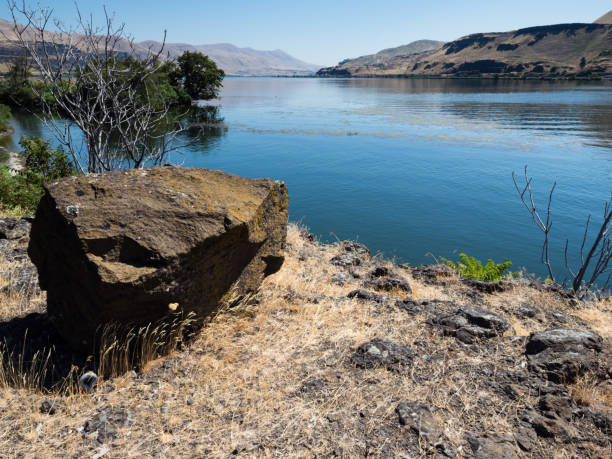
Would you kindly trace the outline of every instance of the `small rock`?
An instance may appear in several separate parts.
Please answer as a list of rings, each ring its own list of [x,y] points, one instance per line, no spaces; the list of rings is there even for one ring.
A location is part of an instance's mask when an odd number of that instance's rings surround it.
[[[92,371],[88,371],[82,375],[79,379],[79,385],[88,392],[92,392],[98,380],[98,376]]]
[[[601,351],[602,340],[601,336],[587,330],[561,328],[557,328],[544,331],[532,333],[527,344],[526,349],[526,354],[535,354],[549,348],[562,351],[571,346],[580,346],[586,349],[593,349],[597,351]]]
[[[391,271],[389,268],[380,266],[376,268],[372,271],[371,271],[369,275],[371,278],[375,278],[384,277],[391,275]]]
[[[116,427],[120,427],[130,423],[130,414],[127,410],[121,409],[106,408],[101,410],[90,420],[85,423],[83,427],[84,434],[93,433],[97,433],[96,438],[99,443],[103,443],[109,440],[115,439],[117,436]]]
[[[411,273],[413,277],[427,284],[446,284],[448,280],[456,276],[456,274],[453,269],[446,265],[442,264],[437,264],[435,265],[424,265],[412,268]]]
[[[54,415],[56,412],[56,402],[46,399],[41,403],[40,409],[40,413],[45,414]]]
[[[390,371],[398,371],[412,363],[414,356],[414,351],[408,346],[402,346],[388,340],[376,338],[359,346],[353,354],[351,358],[352,363],[359,368],[367,369],[383,367]]]
[[[557,328],[531,334],[527,342],[525,352],[527,356],[530,371],[542,374],[551,381],[558,383],[573,383],[580,376],[588,371],[605,378],[608,370],[606,364],[600,361],[598,354],[602,349],[602,338],[598,335],[587,330]]]
[[[558,312],[554,312],[551,314],[554,320],[560,323],[566,323],[570,320],[568,318],[565,314]]]
[[[523,318],[533,318],[537,315],[538,311],[535,307],[529,306],[524,306],[519,308],[516,314],[518,317]]]
[[[446,335],[455,336],[458,340],[468,344],[472,344],[478,339],[491,338],[496,336],[500,336],[507,330],[511,328],[510,324],[507,319],[489,311],[473,307],[461,307],[452,312],[440,314],[427,322],[435,326],[439,329]]]
[[[349,298],[355,298],[367,301],[378,303],[385,303],[388,299],[387,297],[380,295],[376,293],[361,289],[357,289],[350,292],[347,296]]]
[[[315,377],[310,377],[299,387],[299,392],[303,393],[307,393],[319,391],[323,389],[326,383],[326,381],[322,379]]]
[[[412,299],[408,298],[407,299],[401,300],[396,301],[395,306],[401,311],[406,312],[411,315],[416,315],[423,311],[423,307],[422,303],[420,303]]]
[[[347,268],[353,266],[357,266],[361,264],[361,258],[355,253],[348,252],[344,253],[334,256],[329,262],[333,265]]]
[[[498,292],[502,292],[507,290],[509,284],[503,284],[500,282],[489,282],[468,278],[462,278],[461,282],[465,285],[471,288],[480,292],[490,294]]]
[[[369,255],[370,252],[368,248],[364,245],[363,244],[352,241],[342,241],[341,244],[345,251],[355,253],[361,255]]]
[[[519,447],[524,451],[530,452],[534,448],[537,438],[536,434],[534,430],[530,428],[522,425],[514,435],[514,437]]]
[[[377,278],[366,281],[363,285],[367,288],[372,288],[376,290],[381,291],[401,290],[407,293],[412,293],[411,287],[405,279],[397,277],[385,277],[381,278]]]
[[[474,459],[487,459],[496,458],[511,459],[519,457],[516,452],[513,439],[508,436],[501,436],[493,434],[479,434],[473,433],[468,435],[468,442],[470,445],[474,454]]]
[[[448,443],[439,424],[433,416],[428,406],[425,404],[417,402],[400,402],[395,410],[398,415],[400,424],[407,426],[420,437],[424,439],[431,446],[436,448],[439,452],[448,457],[454,457],[455,453]]]
[[[342,286],[347,282],[350,280],[350,275],[345,272],[339,272],[332,275],[331,280],[334,283],[340,286]]]
[[[13,218],[4,218],[0,219],[0,239],[16,240],[21,238],[28,237],[31,229],[32,216],[20,218],[21,219]]]

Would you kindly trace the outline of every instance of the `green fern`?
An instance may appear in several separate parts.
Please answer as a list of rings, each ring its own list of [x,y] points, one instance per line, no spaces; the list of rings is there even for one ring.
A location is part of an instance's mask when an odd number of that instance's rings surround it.
[[[459,253],[460,260],[456,262],[443,258],[439,259],[445,264],[449,266],[461,276],[489,282],[499,282],[502,278],[512,276],[512,272],[505,273],[512,265],[512,261],[506,260],[497,265],[492,259],[488,259],[487,263],[483,266],[482,262],[474,257],[470,257],[463,253]]]

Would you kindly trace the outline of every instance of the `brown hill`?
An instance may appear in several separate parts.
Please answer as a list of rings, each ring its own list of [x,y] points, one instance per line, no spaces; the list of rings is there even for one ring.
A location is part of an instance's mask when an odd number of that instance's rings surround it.
[[[448,43],[437,50],[406,56],[393,56],[381,62],[363,65],[350,61],[344,61],[334,67],[321,69],[316,75],[323,76],[477,76],[500,75],[521,77],[526,76],[547,77],[581,75],[612,75],[612,25],[604,24],[582,24],[578,23],[533,27],[502,33],[481,33],[469,35]]]
[[[265,51],[248,48],[240,48],[228,43],[201,45],[195,45],[176,43],[165,43],[164,54],[168,54],[172,58],[176,58],[186,51],[198,51],[208,56],[229,75],[252,75],[256,76],[285,75],[312,75],[320,66],[304,62],[280,50]],[[4,67],[17,56],[23,54],[23,50],[20,46],[15,35],[12,22],[0,19],[0,69],[4,63]],[[158,51],[161,47],[161,42],[148,40],[134,44],[136,53],[146,54],[149,50]],[[131,53],[130,43],[126,40],[119,40],[116,49],[119,53]],[[49,40],[59,44],[68,44],[66,37],[58,34],[49,33]],[[79,42],[79,35],[71,44],[80,49],[84,49]]]
[[[612,10],[607,13],[595,21],[594,22],[594,23],[599,24],[612,24]]]

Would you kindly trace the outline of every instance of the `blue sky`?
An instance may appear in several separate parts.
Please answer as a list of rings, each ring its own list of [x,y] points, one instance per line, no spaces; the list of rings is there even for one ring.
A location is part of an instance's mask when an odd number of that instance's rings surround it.
[[[129,32],[138,40],[161,39],[165,28],[168,32],[168,41],[195,44],[203,44],[227,42],[238,46],[269,50],[281,49],[302,60],[321,65],[332,65],[343,59],[371,53],[420,39],[448,41],[469,33],[510,30],[523,27],[568,22],[591,22],[612,8],[611,0],[589,0],[580,2],[563,0],[514,0],[510,2],[463,0],[389,0],[385,1],[311,0],[296,1],[286,0],[82,0],[77,2],[83,13],[93,13],[95,18],[101,16],[103,4],[126,24]],[[57,16],[68,22],[74,17],[75,0],[37,0],[39,4],[53,7]],[[4,1],[0,0],[0,17],[8,19],[8,11]]]

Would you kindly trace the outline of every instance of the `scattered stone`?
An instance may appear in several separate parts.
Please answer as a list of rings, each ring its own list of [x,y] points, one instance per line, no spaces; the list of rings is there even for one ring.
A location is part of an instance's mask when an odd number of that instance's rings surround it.
[[[558,312],[554,312],[551,314],[554,320],[560,323],[566,323],[570,320],[568,318],[565,314]]]
[[[345,251],[355,253],[359,255],[369,255],[370,252],[368,248],[364,245],[363,244],[352,241],[342,241],[341,244]]]
[[[31,229],[32,216],[28,216],[21,218],[8,218],[0,219],[0,239],[15,240],[28,237]]]
[[[598,355],[602,348],[602,338],[598,335],[587,330],[557,328],[531,334],[526,345],[526,351],[529,369],[534,372],[542,374],[551,381],[558,383],[573,383],[580,376],[589,371],[604,377],[609,370],[606,364],[600,361]]]
[[[506,291],[511,284],[504,284],[500,282],[489,282],[468,278],[462,278],[461,282],[465,285],[471,288],[480,292],[489,294]]]
[[[376,338],[359,346],[353,354],[351,358],[352,363],[359,368],[367,369],[383,367],[390,371],[398,371],[412,363],[414,356],[414,351],[408,346],[402,346],[388,340]]]
[[[181,313],[194,312],[201,317],[209,314],[225,301],[233,300],[257,289],[264,277],[279,270],[284,260],[288,210],[288,193],[284,183],[267,179],[256,180],[204,169],[165,166],[72,177],[45,184],[45,192],[32,225],[29,254],[39,271],[41,288],[47,291],[48,310],[63,337],[75,348],[90,351],[96,331],[101,325],[111,322],[134,325],[158,321],[167,315],[169,303],[179,303]]]
[[[519,447],[524,451],[529,452],[536,446],[537,436],[535,432],[532,428],[525,426],[521,426],[518,430],[514,435],[514,437]]]
[[[372,278],[376,278],[389,276],[392,274],[390,268],[386,267],[379,266],[370,272],[369,276]]]
[[[507,459],[518,458],[513,438],[509,435],[503,436],[492,434],[481,434],[473,433],[468,435],[467,439],[473,451],[475,459],[483,459],[500,458]]]
[[[400,402],[395,410],[398,415],[400,424],[408,427],[421,438],[443,455],[449,457],[455,457],[455,452],[449,445],[441,427],[433,416],[428,406],[425,404],[417,402]]]
[[[45,399],[41,404],[39,411],[43,414],[54,415],[56,412],[56,402],[51,400]]]
[[[396,301],[395,306],[401,311],[406,312],[411,315],[416,315],[422,312],[424,308],[423,307],[422,303],[409,298],[405,299]]]
[[[79,379],[79,385],[88,392],[92,392],[98,380],[98,376],[92,371],[88,371],[82,375]]]
[[[605,435],[612,438],[612,413],[604,411],[600,411],[589,408],[585,408],[587,409],[578,410],[577,415],[580,417],[591,420],[592,423]]]
[[[534,307],[530,306],[521,306],[516,313],[517,316],[521,318],[533,318],[538,314],[538,310]]]
[[[357,266],[361,264],[361,258],[356,254],[351,252],[347,252],[335,256],[329,261],[333,265],[338,266],[346,268],[353,266]]]
[[[129,411],[122,409],[115,409],[110,407],[101,410],[90,420],[86,421],[83,427],[83,433],[96,434],[96,438],[99,443],[104,443],[107,441],[117,438],[116,428],[131,424],[131,419]]]
[[[340,286],[342,286],[347,282],[350,280],[350,275],[345,272],[339,272],[332,275],[331,280],[334,284],[336,284]]]
[[[602,337],[588,330],[584,330],[561,328],[557,328],[544,331],[532,333],[529,338],[526,348],[526,354],[535,354],[550,348],[559,351],[563,351],[573,346],[579,346],[585,349],[592,349],[597,351],[601,351],[602,341]]]
[[[411,273],[413,277],[427,284],[436,284],[445,285],[448,281],[456,276],[456,274],[452,268],[444,264],[437,264],[435,265],[424,265],[412,268]]]
[[[315,377],[310,377],[300,386],[299,391],[301,393],[309,393],[319,391],[325,387],[326,381],[322,379]]]
[[[372,288],[378,291],[384,291],[401,290],[407,293],[412,293],[411,287],[405,279],[397,277],[385,277],[379,278],[371,279],[363,283],[365,288]]]
[[[450,313],[443,313],[427,321],[439,329],[446,335],[455,336],[458,340],[467,344],[471,344],[480,339],[490,338],[503,335],[505,331],[511,328],[509,321],[503,317],[483,309],[472,307],[461,307]]]
[[[349,298],[355,298],[367,301],[378,303],[385,303],[388,299],[388,297],[372,292],[366,290],[360,289],[350,291],[347,296]]]

